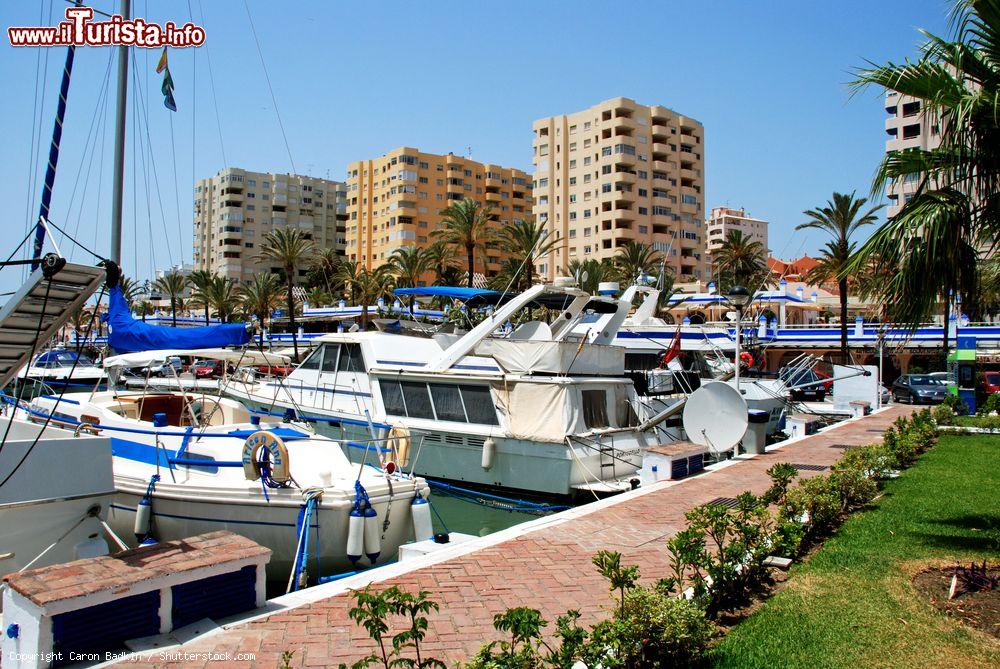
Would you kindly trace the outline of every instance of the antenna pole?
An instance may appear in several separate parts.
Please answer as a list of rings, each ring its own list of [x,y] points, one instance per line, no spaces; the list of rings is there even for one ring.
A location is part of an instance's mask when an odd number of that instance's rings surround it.
[[[122,44],[119,48],[118,61],[114,161],[110,259],[119,264],[121,263],[122,206],[123,200],[127,98],[127,83],[129,52],[129,47]],[[130,19],[130,0],[121,0],[121,15],[126,20]]]

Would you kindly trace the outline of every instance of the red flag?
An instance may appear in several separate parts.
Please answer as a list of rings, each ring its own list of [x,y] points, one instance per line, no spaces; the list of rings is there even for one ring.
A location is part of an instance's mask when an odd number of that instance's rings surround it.
[[[679,355],[681,351],[681,329],[678,323],[671,345],[664,353],[662,358],[661,365],[664,366]]]

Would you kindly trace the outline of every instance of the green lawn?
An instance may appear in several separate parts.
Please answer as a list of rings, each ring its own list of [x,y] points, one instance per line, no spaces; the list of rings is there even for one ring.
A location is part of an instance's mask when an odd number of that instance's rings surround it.
[[[945,436],[912,467],[885,485],[884,495],[871,510],[856,514],[805,563],[792,568],[790,582],[754,614],[733,629],[711,653],[715,667],[806,667],[810,669],[888,667],[1000,667],[1000,645],[944,616],[918,598],[909,582],[921,561],[939,558],[983,556],[1000,559],[1000,436],[984,436]]]

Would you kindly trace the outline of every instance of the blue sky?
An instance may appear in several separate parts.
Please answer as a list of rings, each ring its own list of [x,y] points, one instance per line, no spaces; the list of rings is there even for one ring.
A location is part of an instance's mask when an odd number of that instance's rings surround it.
[[[939,0],[847,0],[837,3],[791,1],[619,2],[357,2],[248,0],[297,172],[343,179],[347,163],[405,144],[433,152],[471,153],[475,159],[531,169],[531,121],[544,116],[580,110],[609,97],[626,96],[646,104],[661,104],[703,122],[706,129],[706,206],[740,206],[770,222],[771,249],[782,258],[814,251],[823,241],[821,234],[793,232],[803,210],[824,203],[834,190],[866,192],[884,147],[884,109],[875,90],[852,99],[846,86],[852,67],[913,54],[921,39],[915,28],[945,33],[950,3]],[[193,20],[207,28],[207,47],[169,54],[179,111],[173,115],[162,107],[155,52],[137,51],[131,90],[144,89],[130,114],[123,263],[127,273],[147,278],[154,268],[191,260],[191,190],[194,179],[212,175],[226,164],[264,171],[292,170],[242,0],[133,0],[133,14],[155,22]],[[51,218],[103,253],[108,251],[113,95],[101,97],[110,57],[108,47],[78,49]],[[7,132],[0,146],[0,200],[8,204],[3,225],[7,254],[37,211],[40,188],[30,193],[32,131],[40,126],[42,157],[47,151],[64,49],[12,49],[4,36],[0,50],[0,74],[4,95],[0,118]],[[64,10],[63,0],[16,1],[0,5],[3,26],[45,23],[51,9],[54,23]],[[116,7],[114,0],[97,0],[92,6],[106,11]],[[17,280],[4,271],[0,288],[10,290]],[[40,183],[44,158],[35,172]]]

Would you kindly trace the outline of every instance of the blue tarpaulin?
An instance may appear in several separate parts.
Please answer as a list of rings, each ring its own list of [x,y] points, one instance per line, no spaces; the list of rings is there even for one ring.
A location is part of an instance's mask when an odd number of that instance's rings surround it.
[[[393,292],[397,296],[433,297],[446,297],[466,301],[475,298],[482,300],[495,300],[501,296],[501,292],[485,289],[448,286],[425,286],[427,287],[398,288]]]
[[[194,327],[175,327],[153,325],[134,319],[118,285],[109,290],[109,311],[101,318],[110,326],[109,344],[118,354],[167,349],[181,349],[190,350],[244,345],[250,341],[250,335],[245,325],[241,323]]]

